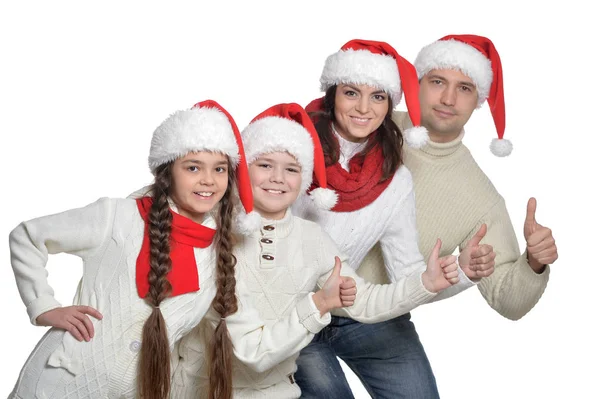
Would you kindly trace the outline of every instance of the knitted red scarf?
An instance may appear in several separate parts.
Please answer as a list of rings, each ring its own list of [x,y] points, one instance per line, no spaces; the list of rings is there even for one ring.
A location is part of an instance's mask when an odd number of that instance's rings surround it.
[[[172,287],[171,297],[200,290],[199,279],[193,248],[206,248],[211,244],[216,231],[193,221],[172,211],[172,218],[170,249],[170,256],[172,264],[172,270],[166,275]],[[136,281],[138,294],[141,298],[145,298],[149,289],[148,276],[150,269],[150,254],[149,223],[148,219],[153,199],[149,197],[143,197],[136,200],[138,209],[145,224],[142,247],[136,262]]]
[[[335,190],[338,195],[338,201],[331,211],[338,212],[351,212],[362,208],[368,205],[378,198],[379,196],[391,182],[392,178],[381,181],[382,175],[384,158],[380,147],[376,146],[365,156],[358,154],[351,159],[349,163],[349,171],[344,170],[339,163],[326,167],[327,183],[328,188]],[[313,182],[309,190],[319,187]]]

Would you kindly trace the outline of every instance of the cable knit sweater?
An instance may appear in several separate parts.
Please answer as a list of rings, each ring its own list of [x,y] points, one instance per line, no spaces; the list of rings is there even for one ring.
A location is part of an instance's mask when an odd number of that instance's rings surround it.
[[[291,208],[296,216],[315,222],[321,226],[337,245],[340,250],[348,256],[348,265],[356,271],[367,254],[376,244],[380,243],[384,261],[385,271],[390,281],[394,282],[411,274],[416,270],[424,271],[427,267],[418,246],[419,238],[416,225],[415,200],[411,173],[405,166],[401,166],[396,172],[387,188],[370,204],[353,212],[335,212],[319,209],[313,205],[309,196],[301,196]],[[367,144],[349,142],[336,133],[340,148],[340,165],[347,171],[349,160]],[[476,285],[459,269],[459,283],[439,293],[433,300],[444,299],[470,287]],[[434,242],[429,249],[433,248]]]
[[[85,207],[24,222],[10,233],[11,260],[19,290],[33,324],[40,314],[61,306],[55,299],[47,280],[46,266],[48,255],[63,252],[77,255],[83,259],[83,273],[74,304],[93,306],[105,316],[99,321],[92,318],[95,334],[90,342],[80,342],[63,330],[52,328],[37,345],[22,370],[11,397],[23,399],[42,398],[135,398],[135,379],[143,325],[152,308],[138,296],[135,282],[136,260],[142,245],[144,225],[134,200],[112,199],[103,198]],[[257,371],[269,369],[287,357],[290,352],[298,351],[310,342],[313,337],[328,321],[328,317],[321,318],[310,297],[305,295],[298,302],[288,318],[265,329],[257,313],[250,304],[248,294],[240,283],[238,312],[226,319],[236,355]],[[206,248],[194,248],[201,290],[165,299],[160,306],[166,322],[171,348],[184,335],[197,325],[208,311],[216,291],[214,280],[215,255],[213,245]],[[203,224],[215,228],[215,220],[208,216]]]
[[[405,147],[404,161],[414,177],[417,203],[417,225],[420,237],[419,247],[423,254],[428,255],[438,236],[442,241],[441,255],[451,254],[457,247],[462,249],[483,223],[487,223],[487,233],[481,242],[492,245],[496,253],[494,274],[481,280],[478,287],[482,295],[493,309],[505,317],[516,321],[533,308],[545,290],[549,277],[549,266],[540,274],[536,274],[528,264],[526,254],[520,252],[516,236],[503,199],[462,142],[464,131],[457,139],[448,143],[435,143],[430,141],[424,148],[417,150]],[[363,262],[358,273],[368,280],[381,283],[387,281],[385,261],[380,249],[376,247]],[[394,121],[404,130],[412,126],[406,112],[394,112]],[[452,192],[452,196],[440,196],[439,192]]]
[[[342,263],[341,274],[353,277],[357,283],[357,296],[354,306],[340,309],[341,314],[365,323],[375,323],[399,316],[432,299],[435,295],[424,288],[419,270],[393,284],[377,286],[364,281],[346,264],[347,257],[341,255],[330,237],[316,224],[291,215],[289,209],[282,220],[275,221],[264,219],[262,230],[250,236],[241,238],[235,249],[235,254],[238,261],[238,279],[245,282],[253,296],[255,306],[267,323],[274,323],[286,317],[294,308],[299,300],[325,283],[333,268],[335,255],[340,256]],[[234,398],[300,398],[300,390],[293,381],[298,353],[290,351],[288,358],[273,368],[259,374],[238,361],[234,364]],[[206,396],[208,382],[205,346],[213,329],[201,326],[182,339],[179,347],[180,361],[174,373],[172,397],[179,399],[196,399]]]

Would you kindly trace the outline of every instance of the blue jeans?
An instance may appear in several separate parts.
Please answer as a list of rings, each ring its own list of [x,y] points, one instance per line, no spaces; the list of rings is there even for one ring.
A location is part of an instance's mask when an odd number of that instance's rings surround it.
[[[435,378],[409,313],[391,320],[375,324],[363,324],[348,318],[334,316],[330,325],[322,330],[306,348],[302,350],[297,361],[298,371],[294,376],[302,392],[302,398],[315,398],[342,399],[353,398],[352,392],[336,356],[344,360],[349,367],[355,372],[371,396],[375,398],[385,398],[434,399],[439,398]]]

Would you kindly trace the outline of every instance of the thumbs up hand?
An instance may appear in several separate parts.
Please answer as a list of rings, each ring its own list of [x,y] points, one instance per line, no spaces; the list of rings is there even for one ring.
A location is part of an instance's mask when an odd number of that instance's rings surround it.
[[[313,300],[322,315],[334,309],[346,306],[351,306],[354,302],[356,291],[356,285],[354,279],[340,275],[342,264],[340,259],[336,255],[335,259],[335,263],[331,274],[322,287],[322,288],[313,295]]]
[[[554,238],[550,229],[538,223],[535,217],[537,205],[536,199],[532,197],[528,201],[525,221],[524,226],[524,235],[527,245],[527,256],[530,267],[537,273],[541,273],[546,265],[554,263],[558,258],[557,249]]]
[[[487,232],[487,224],[482,224],[482,225],[475,235],[471,238],[461,252],[459,258],[459,265],[468,278],[472,280],[477,280],[483,277],[487,277],[493,273],[495,264],[495,259],[496,255],[491,245],[485,244],[479,244]]]
[[[456,256],[450,255],[440,258],[439,255],[442,243],[440,239],[438,239],[428,260],[426,271],[422,275],[422,281],[425,288],[430,292],[437,293],[455,284],[459,281],[458,272],[458,266],[456,263]]]

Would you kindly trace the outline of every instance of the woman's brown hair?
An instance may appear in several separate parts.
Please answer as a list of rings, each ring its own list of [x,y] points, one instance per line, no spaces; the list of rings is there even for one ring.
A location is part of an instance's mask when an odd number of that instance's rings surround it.
[[[385,180],[393,176],[397,169],[403,164],[401,151],[403,143],[403,139],[401,131],[392,119],[393,104],[391,99],[388,95],[388,111],[382,123],[374,132],[370,134],[373,138],[366,147],[360,154],[364,156],[376,146],[378,146],[382,149],[384,162],[381,180]],[[335,122],[335,101],[337,84],[327,89],[324,100],[322,111],[315,112],[311,112],[310,115],[315,125],[322,146],[326,164],[328,166],[333,165],[338,162],[340,153],[339,144],[331,128],[331,124]]]

